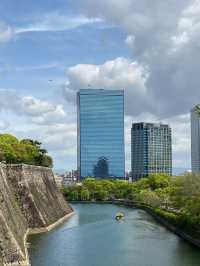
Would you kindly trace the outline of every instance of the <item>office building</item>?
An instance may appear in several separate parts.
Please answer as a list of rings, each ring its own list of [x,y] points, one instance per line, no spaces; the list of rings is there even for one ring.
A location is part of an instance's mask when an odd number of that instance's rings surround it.
[[[77,95],[78,117],[78,157],[77,159],[79,172],[81,179],[89,176],[99,178],[124,178],[125,174],[124,137],[124,91],[122,90],[85,89],[81,89]]]
[[[172,152],[171,129],[168,125],[148,123],[136,123],[132,125],[131,136],[131,157],[132,175],[133,179],[137,180],[142,177],[146,177],[153,173],[164,173],[172,175]]]
[[[192,168],[192,172],[195,174],[199,174],[200,172],[200,105],[196,105],[191,111],[191,156]]]

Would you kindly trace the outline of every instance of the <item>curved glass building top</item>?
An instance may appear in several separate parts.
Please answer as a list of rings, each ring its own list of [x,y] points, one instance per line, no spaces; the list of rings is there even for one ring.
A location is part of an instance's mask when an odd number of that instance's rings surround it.
[[[89,176],[100,178],[113,177],[121,178],[124,177],[125,166],[124,151],[124,90],[104,90],[84,89],[79,91],[77,95],[78,115],[78,168],[80,172],[80,176],[83,178]]]

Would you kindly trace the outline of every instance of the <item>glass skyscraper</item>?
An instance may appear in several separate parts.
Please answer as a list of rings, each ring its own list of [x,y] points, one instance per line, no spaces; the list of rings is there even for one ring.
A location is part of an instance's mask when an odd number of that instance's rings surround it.
[[[133,179],[138,179],[142,177],[146,177],[153,173],[164,173],[172,175],[172,152],[171,129],[168,125],[148,123],[136,123],[132,125],[131,136],[131,155],[132,175]]]
[[[200,105],[196,105],[191,111],[191,156],[192,168],[192,172],[195,174],[199,174],[200,172]]]
[[[98,178],[105,178],[109,177],[118,178],[123,178],[125,175],[125,166],[124,143],[124,91],[122,90],[85,89],[81,89],[77,95],[78,117],[78,158],[77,158],[80,177],[83,178],[90,176]]]

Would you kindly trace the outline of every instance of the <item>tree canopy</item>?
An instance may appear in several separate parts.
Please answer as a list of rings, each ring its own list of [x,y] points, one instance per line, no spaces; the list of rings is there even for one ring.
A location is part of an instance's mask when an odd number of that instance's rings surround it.
[[[43,166],[48,167],[53,167],[53,162],[52,158],[48,155],[46,150],[42,148],[42,144],[39,142],[35,140],[29,139],[25,139],[19,140],[14,136],[10,134],[0,134],[0,161],[2,162],[15,164],[20,163]]]
[[[183,225],[189,225],[189,227],[195,226],[200,227],[200,176],[197,175],[187,174],[185,176],[175,177],[168,176],[164,174],[153,174],[147,178],[143,178],[133,183],[129,183],[122,180],[98,179],[89,178],[84,180],[81,185],[75,185],[63,188],[63,192],[67,200],[84,200],[101,201],[117,199],[128,200],[136,203],[143,204],[151,208],[152,208],[160,214],[173,222],[179,223]]]

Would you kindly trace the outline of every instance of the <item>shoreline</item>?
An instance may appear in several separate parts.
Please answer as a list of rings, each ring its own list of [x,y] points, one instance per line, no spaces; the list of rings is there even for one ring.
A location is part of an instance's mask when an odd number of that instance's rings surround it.
[[[55,222],[46,227],[37,228],[31,229],[33,228],[28,228],[25,235],[24,236],[24,242],[25,254],[26,260],[20,262],[15,264],[11,264],[14,266],[16,265],[17,266],[21,265],[26,266],[31,266],[31,264],[28,250],[29,248],[29,242],[27,241],[29,236],[39,234],[45,233],[49,232],[54,229],[58,226],[62,224],[70,218],[75,213],[72,209],[72,212],[69,213],[64,216]]]
[[[77,203],[86,204],[113,204],[140,209],[141,209],[145,211],[155,219],[158,223],[162,225],[167,229],[178,236],[182,239],[188,242],[198,248],[200,248],[200,239],[195,239],[188,233],[169,222],[166,218],[162,216],[157,214],[153,209],[141,203],[142,204],[138,204],[130,201],[118,200],[110,200],[106,201],[70,201],[70,203],[79,204]]]

